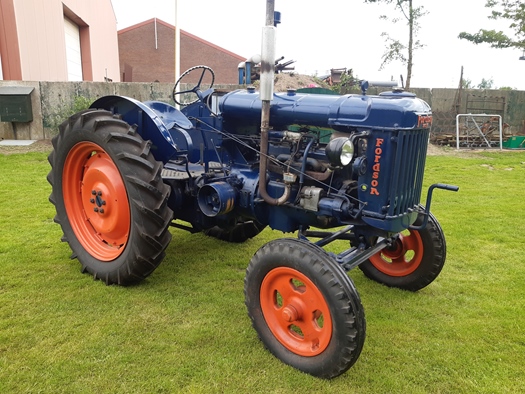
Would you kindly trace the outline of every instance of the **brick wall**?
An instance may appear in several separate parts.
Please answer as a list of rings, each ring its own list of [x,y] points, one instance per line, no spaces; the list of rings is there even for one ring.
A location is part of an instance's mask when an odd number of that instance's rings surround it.
[[[121,72],[121,80],[125,82],[174,82],[175,52],[175,32],[174,27],[158,19],[153,19],[122,30],[118,32],[120,66]],[[246,59],[242,57],[184,31],[181,31],[180,37],[181,55],[180,73],[196,65],[207,65],[215,71],[215,83],[222,84],[238,84],[238,64]],[[195,82],[196,76],[184,80],[184,82]]]

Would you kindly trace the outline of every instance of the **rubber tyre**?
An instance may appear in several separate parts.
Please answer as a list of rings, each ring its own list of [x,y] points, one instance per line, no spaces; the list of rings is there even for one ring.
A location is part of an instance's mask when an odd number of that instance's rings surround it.
[[[108,284],[128,285],[137,283],[151,274],[164,258],[166,249],[171,239],[171,233],[167,230],[173,214],[167,205],[170,189],[161,179],[162,164],[156,161],[150,151],[151,143],[142,139],[128,124],[109,111],[89,109],[76,114],[60,125],[58,134],[52,141],[54,149],[48,157],[51,169],[47,179],[53,188],[49,199],[56,207],[55,221],[61,225],[64,235],[62,240],[68,243],[73,252],[72,257],[78,259],[82,267],[82,272],[86,272]]]
[[[244,222],[239,222],[235,224],[232,228],[225,229],[218,226],[213,227],[209,229],[202,231],[208,236],[213,237],[223,241],[234,243],[242,243],[258,235],[266,226],[261,224],[256,221],[248,221]]]
[[[296,239],[281,239],[271,241],[260,248],[253,257],[247,269],[244,290],[248,314],[260,339],[268,350],[286,364],[317,377],[329,379],[338,376],[348,370],[357,360],[363,348],[366,332],[364,310],[357,292],[351,279],[324,250],[310,243]],[[297,279],[301,282],[297,287],[291,285]],[[317,319],[323,318],[321,327]],[[304,319],[306,315],[314,318]]]
[[[427,286],[437,278],[445,264],[446,256],[446,243],[444,233],[437,219],[430,212],[426,228],[419,230],[407,230],[406,234],[402,233],[398,244],[392,248],[381,251],[359,266],[362,271],[368,278],[385,285],[411,291],[417,291]],[[423,222],[424,214],[420,213],[414,225],[419,227]]]

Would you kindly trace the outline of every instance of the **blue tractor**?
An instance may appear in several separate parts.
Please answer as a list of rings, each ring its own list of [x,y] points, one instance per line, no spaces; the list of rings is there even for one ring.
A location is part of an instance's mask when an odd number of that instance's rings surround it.
[[[314,376],[330,378],[340,375],[357,361],[365,341],[365,316],[358,293],[346,271],[359,267],[367,277],[387,286],[416,291],[430,284],[439,274],[446,260],[445,234],[429,209],[433,188],[457,190],[453,185],[431,185],[425,207],[420,203],[431,116],[430,106],[410,93],[396,90],[372,96],[364,94],[350,95],[301,94],[294,91],[273,94],[269,106],[255,89],[239,90],[224,94],[203,86],[203,81],[213,78],[213,70],[200,65],[183,74],[199,73],[194,87],[184,92],[174,89],[174,102],[195,93],[196,100],[184,103],[181,110],[160,101],[143,102],[120,96],[103,97],[62,123],[48,160],[52,167],[48,177],[53,189],[50,199],[56,208],[56,219],[83,271],[108,284],[132,285],[149,276],[162,261],[171,238],[170,226],[207,234],[225,241],[244,242],[267,227],[297,236],[270,241],[255,252],[247,268],[244,289],[246,306],[254,328],[265,346],[282,361]],[[322,248],[336,240],[346,240],[348,248],[339,254],[329,253]]]

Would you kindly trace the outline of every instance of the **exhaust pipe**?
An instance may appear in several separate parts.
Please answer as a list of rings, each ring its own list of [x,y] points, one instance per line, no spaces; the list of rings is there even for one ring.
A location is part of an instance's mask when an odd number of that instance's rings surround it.
[[[266,11],[266,24],[263,28],[262,40],[261,63],[260,90],[260,98],[262,102],[261,115],[261,131],[260,154],[259,177],[259,192],[264,201],[271,205],[281,205],[287,201],[291,192],[291,185],[287,183],[282,196],[276,199],[269,195],[266,188],[267,178],[266,179],[267,165],[268,141],[268,135],[270,128],[270,108],[273,97],[275,61],[275,23],[274,0],[267,0]]]

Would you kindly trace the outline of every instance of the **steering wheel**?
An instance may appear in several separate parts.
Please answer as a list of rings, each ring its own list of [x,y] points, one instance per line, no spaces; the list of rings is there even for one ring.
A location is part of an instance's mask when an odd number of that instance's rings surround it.
[[[188,69],[177,80],[173,89],[172,96],[173,101],[177,104],[181,106],[186,106],[197,102],[203,98],[202,93],[200,88],[203,80],[207,71],[211,74],[211,81],[210,85],[208,89],[212,87],[214,83],[215,76],[214,72],[210,67],[202,65],[198,65]],[[200,77],[196,85],[191,88],[191,89],[183,91],[177,91],[177,86],[180,84],[184,77],[196,70],[202,70]],[[187,94],[185,93],[193,93],[197,95],[197,99],[187,102],[179,102],[176,98],[177,95]]]

